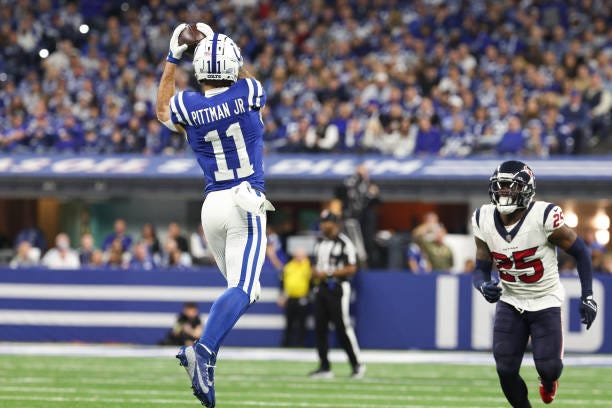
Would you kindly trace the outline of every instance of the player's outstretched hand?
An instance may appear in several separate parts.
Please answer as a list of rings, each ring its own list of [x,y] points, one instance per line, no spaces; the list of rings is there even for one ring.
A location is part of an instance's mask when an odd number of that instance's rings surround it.
[[[181,23],[175,28],[170,41],[169,49],[169,53],[167,59],[170,62],[176,64],[181,60],[183,52],[188,48],[188,44],[179,45],[179,41],[178,41],[180,33],[187,27],[187,23]]]
[[[497,302],[500,298],[502,292],[502,288],[498,286],[499,281],[494,281],[490,280],[492,281],[487,281],[483,283],[479,288],[484,297],[489,303],[493,303]]]
[[[579,306],[579,310],[581,317],[581,322],[586,325],[587,331],[591,326],[596,317],[598,308],[597,305],[592,296],[581,297],[581,301]]]

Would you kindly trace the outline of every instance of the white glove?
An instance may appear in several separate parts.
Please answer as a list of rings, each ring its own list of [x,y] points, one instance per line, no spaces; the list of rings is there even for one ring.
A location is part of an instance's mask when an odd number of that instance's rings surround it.
[[[187,23],[181,23],[175,28],[170,41],[169,49],[169,53],[167,57],[167,61],[176,64],[179,62],[182,57],[183,52],[188,48],[188,44],[179,45],[178,40],[180,33],[187,27]]]
[[[256,215],[264,215],[266,211],[274,211],[275,209],[273,205],[266,199],[264,195],[258,195],[247,181],[243,181],[241,184],[232,188],[234,202],[245,211],[253,213]]]
[[[214,36],[214,32],[211,27],[207,24],[201,22],[197,22],[199,23],[196,23],[196,28],[208,38],[212,38]]]

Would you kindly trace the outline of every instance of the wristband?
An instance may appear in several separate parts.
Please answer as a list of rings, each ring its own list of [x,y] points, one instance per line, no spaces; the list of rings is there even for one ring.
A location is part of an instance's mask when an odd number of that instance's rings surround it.
[[[177,59],[173,57],[171,52],[169,52],[169,53],[166,60],[171,63],[176,64],[178,64],[180,61],[180,59]]]

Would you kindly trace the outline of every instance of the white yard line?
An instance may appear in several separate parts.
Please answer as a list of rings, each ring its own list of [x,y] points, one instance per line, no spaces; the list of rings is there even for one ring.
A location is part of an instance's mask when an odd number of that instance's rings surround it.
[[[0,343],[0,355],[69,356],[110,357],[150,357],[173,358],[176,353],[177,347],[169,347],[126,345],[75,344],[55,343]],[[494,364],[492,354],[483,352],[392,350],[362,350],[362,358],[365,363],[386,363],[395,364],[424,363],[490,365]],[[318,362],[315,349],[248,348],[223,347],[218,358],[231,360],[282,361]],[[612,366],[612,355],[579,354],[571,355],[566,354],[564,358],[564,364],[568,366]],[[331,362],[346,362],[346,357],[342,350],[331,350],[330,355]],[[533,366],[532,356],[528,353],[524,360],[524,365]]]

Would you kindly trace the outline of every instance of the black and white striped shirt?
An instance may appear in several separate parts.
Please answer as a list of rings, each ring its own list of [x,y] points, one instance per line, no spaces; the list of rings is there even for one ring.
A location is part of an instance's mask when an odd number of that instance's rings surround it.
[[[356,251],[354,245],[348,237],[344,233],[339,233],[336,237],[331,239],[324,237],[320,237],[314,249],[314,251],[316,258],[315,265],[318,271],[323,271],[334,270],[341,269],[348,265],[357,265],[357,260]],[[340,280],[344,280],[347,278],[337,278]]]

